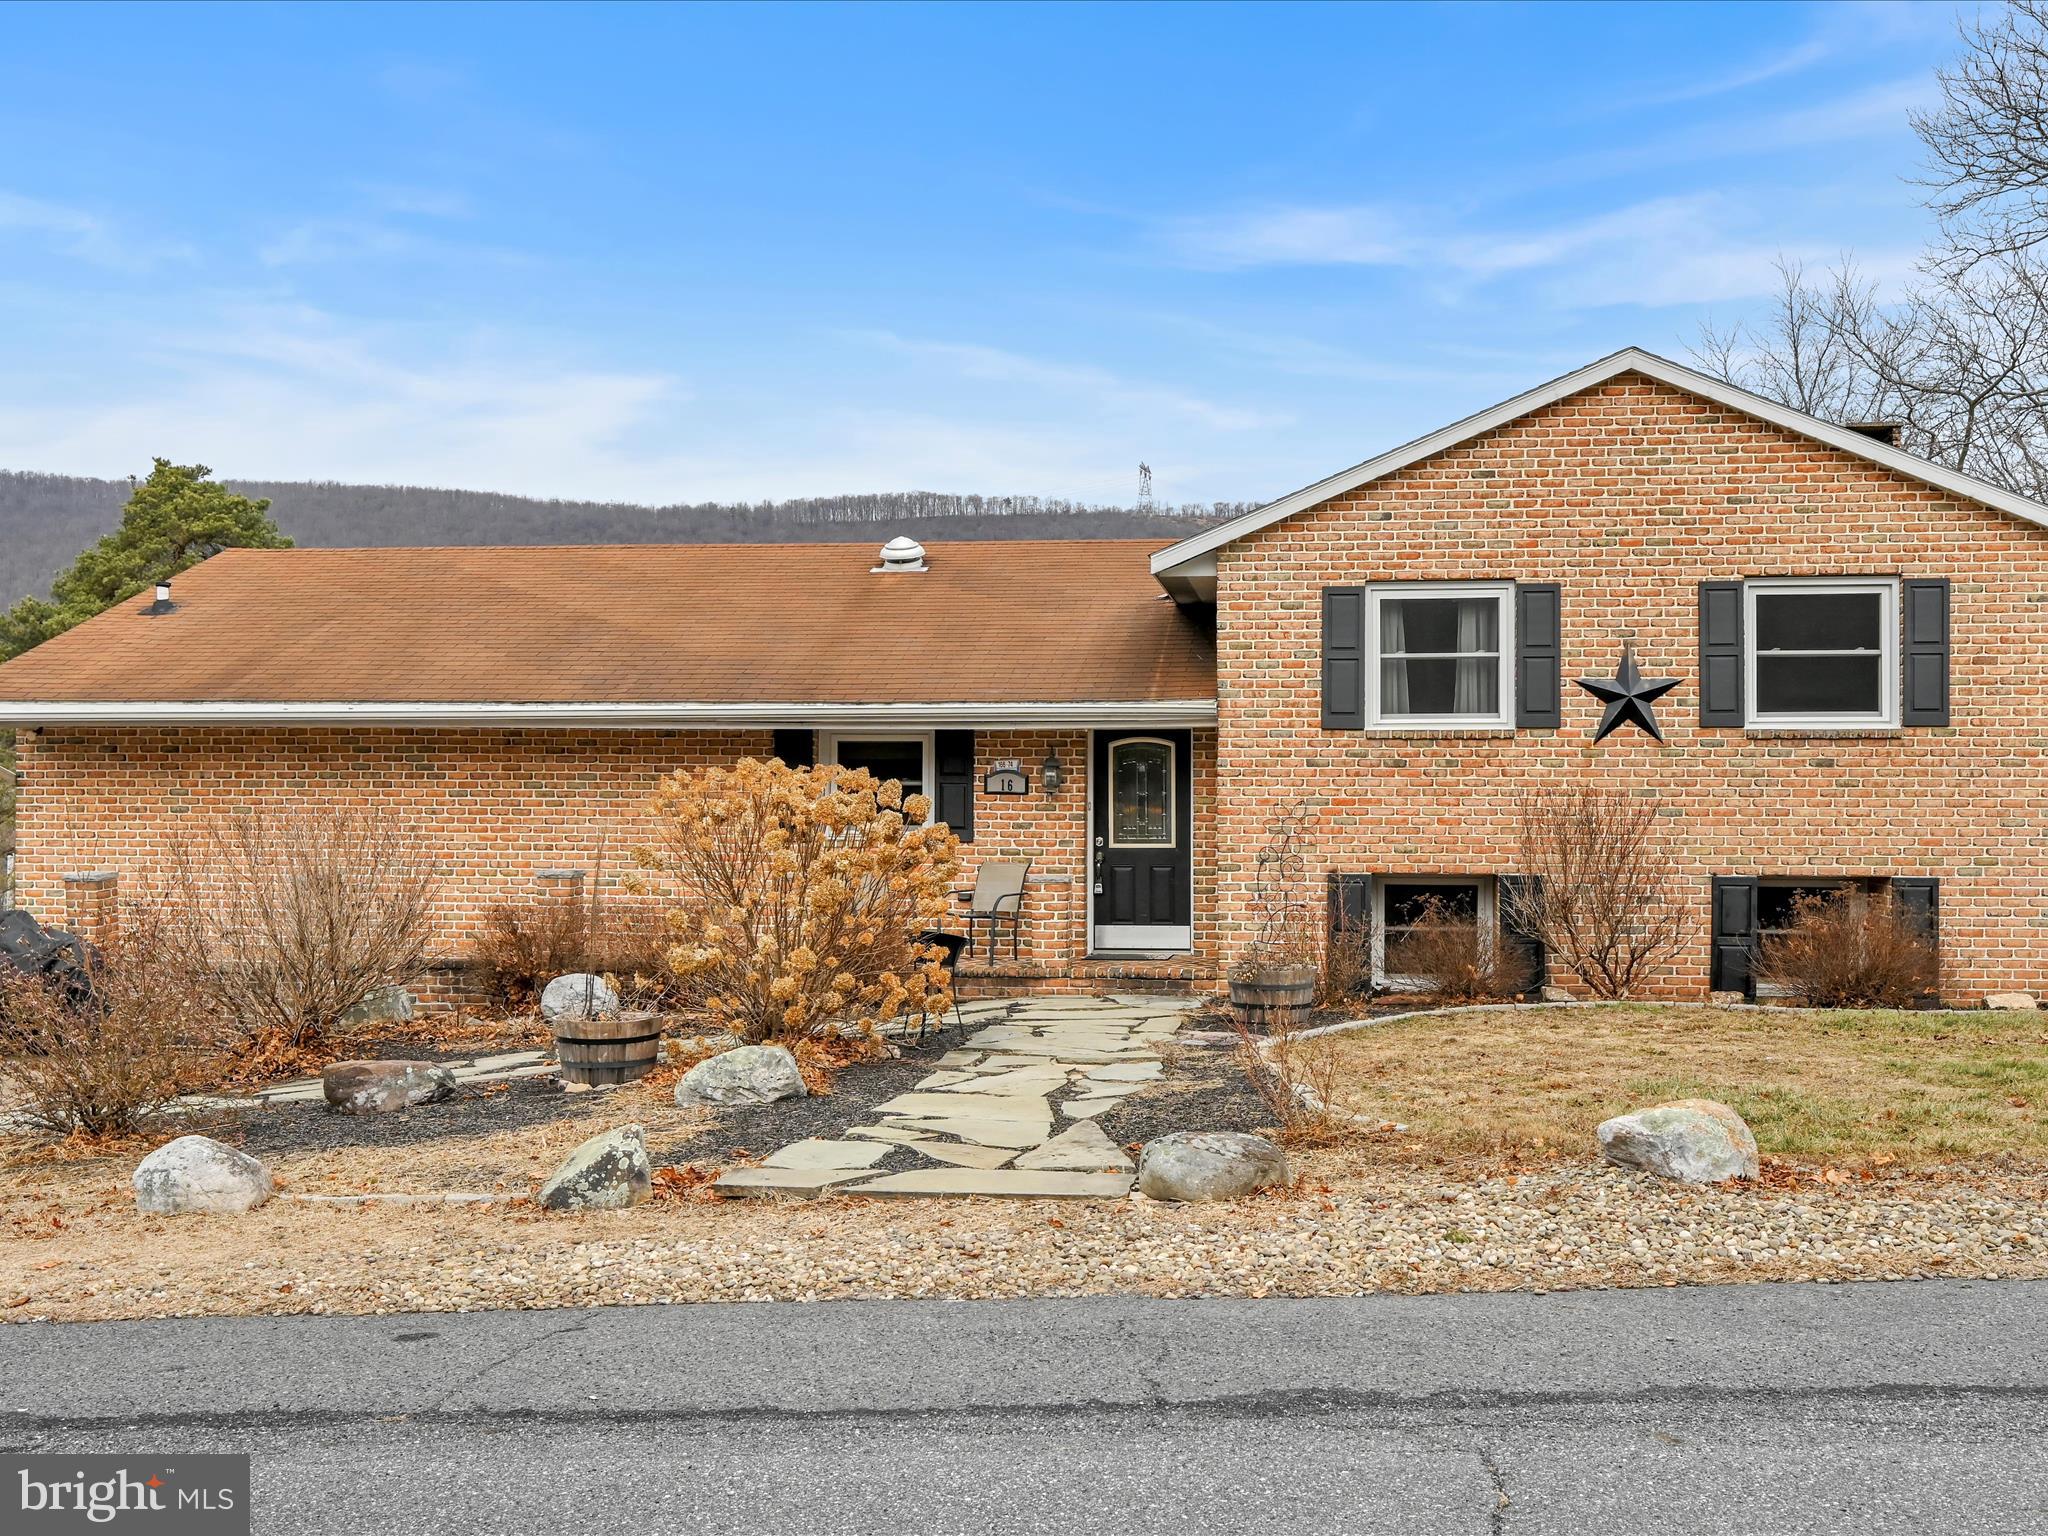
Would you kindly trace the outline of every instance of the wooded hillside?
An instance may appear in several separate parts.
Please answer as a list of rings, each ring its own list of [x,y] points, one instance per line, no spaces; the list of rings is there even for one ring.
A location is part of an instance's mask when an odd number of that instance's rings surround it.
[[[284,533],[306,546],[477,544],[855,541],[903,533],[922,539],[1157,537],[1166,542],[1248,509],[1247,503],[1216,503],[1142,511],[1026,496],[978,496],[928,492],[890,492],[748,504],[700,503],[662,506],[536,499],[502,494],[418,487],[236,480],[225,482],[241,494],[272,499],[271,514]],[[130,482],[0,470],[0,605],[43,591],[81,549],[117,525]]]

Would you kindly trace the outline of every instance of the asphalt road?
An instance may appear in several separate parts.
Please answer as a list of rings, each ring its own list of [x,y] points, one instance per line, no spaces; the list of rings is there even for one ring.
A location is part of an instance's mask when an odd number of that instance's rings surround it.
[[[975,1533],[1609,1533],[1997,1532],[2048,1529],[2048,1283],[1921,1283],[1344,1300],[772,1304],[368,1318],[228,1319],[0,1328],[0,1442],[7,1450],[251,1451],[259,1532],[298,1533]]]

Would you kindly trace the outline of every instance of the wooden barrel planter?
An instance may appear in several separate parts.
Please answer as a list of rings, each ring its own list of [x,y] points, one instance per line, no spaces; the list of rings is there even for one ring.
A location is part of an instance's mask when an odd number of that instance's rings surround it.
[[[1229,984],[1231,1001],[1240,1021],[1249,1029],[1270,1031],[1292,1027],[1303,1011],[1313,1005],[1317,979],[1315,970],[1307,965],[1262,971],[1249,978],[1232,978]]]
[[[658,1059],[662,1030],[660,1016],[652,1011],[636,1010],[609,1016],[559,1019],[553,1027],[562,1083],[592,1086],[615,1085],[632,1082],[648,1074]]]

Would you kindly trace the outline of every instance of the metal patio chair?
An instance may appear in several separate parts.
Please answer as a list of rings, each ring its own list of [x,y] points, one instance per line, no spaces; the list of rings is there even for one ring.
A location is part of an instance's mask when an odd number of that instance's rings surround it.
[[[996,958],[1003,925],[1007,922],[1012,940],[1012,959],[1018,958],[1021,926],[1021,905],[1031,861],[986,861],[979,866],[972,890],[955,891],[955,899],[967,901],[968,944],[967,953],[972,956],[978,927],[985,926],[988,933],[987,957]]]
[[[964,1020],[960,1012],[956,971],[957,963],[961,953],[967,946],[968,940],[961,935],[940,930],[927,930],[917,935],[917,944],[940,951],[940,963],[945,972],[952,1001],[952,1021],[964,1030]],[[918,1029],[918,1040],[922,1041],[925,1033],[927,1016],[921,1014]],[[944,1024],[938,1027],[943,1032]]]

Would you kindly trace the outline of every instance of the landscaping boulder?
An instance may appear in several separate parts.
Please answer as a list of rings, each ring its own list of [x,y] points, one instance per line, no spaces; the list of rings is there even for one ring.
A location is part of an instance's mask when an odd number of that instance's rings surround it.
[[[2003,992],[1986,995],[1983,1004],[1984,1008],[1990,1010],[2007,1010],[2030,1011],[2037,1009],[2038,1003],[2034,995],[2026,992]]]
[[[1608,1119],[1596,1129],[1602,1153],[1611,1162],[1686,1183],[1708,1183],[1734,1179],[1756,1179],[1760,1168],[1754,1135],[1738,1114],[1723,1103],[1687,1098]]]
[[[399,984],[376,988],[360,1002],[344,1012],[341,1017],[342,1024],[353,1025],[414,1021],[416,1014],[417,1001],[411,992]]]
[[[1147,1143],[1140,1152],[1138,1190],[1150,1198],[1186,1202],[1231,1200],[1264,1188],[1286,1183],[1290,1175],[1282,1148],[1265,1138],[1245,1132],[1175,1132]]]
[[[131,1179],[139,1211],[152,1214],[201,1213],[240,1214],[269,1200],[274,1189],[269,1171],[257,1158],[201,1135],[185,1135],[154,1150],[138,1164]]]
[[[794,1057],[786,1048],[775,1045],[754,1045],[735,1048],[703,1061],[683,1075],[675,1088],[675,1102],[680,1106],[705,1104],[756,1105],[808,1095]]]
[[[619,1011],[620,999],[612,986],[601,977],[586,973],[572,973],[552,979],[543,990],[540,1005],[543,1019],[551,1025],[560,1021],[592,1017],[611,1017]]]
[[[637,1124],[599,1134],[580,1145],[541,1187],[537,1199],[544,1208],[555,1210],[595,1210],[624,1209],[648,1199],[651,1192],[651,1168],[642,1128]]]
[[[322,1073],[323,1095],[330,1106],[344,1114],[397,1112],[421,1103],[443,1100],[454,1093],[457,1081],[448,1067],[422,1060],[355,1060],[332,1063]]]

